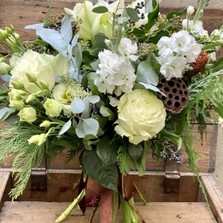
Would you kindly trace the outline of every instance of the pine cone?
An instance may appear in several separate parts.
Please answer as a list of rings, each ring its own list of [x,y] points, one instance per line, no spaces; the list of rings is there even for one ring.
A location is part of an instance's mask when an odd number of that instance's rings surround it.
[[[186,71],[184,75],[188,77],[192,77],[196,75],[204,69],[209,60],[209,54],[203,51],[198,55],[198,56],[195,61],[196,62],[191,63],[190,66],[191,69],[187,71]]]

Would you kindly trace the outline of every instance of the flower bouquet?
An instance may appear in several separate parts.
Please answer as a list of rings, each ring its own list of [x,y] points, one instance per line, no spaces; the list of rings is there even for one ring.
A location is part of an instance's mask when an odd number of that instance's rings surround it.
[[[102,210],[100,216],[101,222],[116,222],[117,210],[121,207],[123,214],[123,222],[144,222],[143,218],[134,206],[133,196],[136,191],[143,198],[136,185],[129,176],[130,171],[137,171],[140,176],[145,172],[146,157],[148,150],[152,151],[154,159],[166,159],[181,163],[180,153],[183,149],[187,152],[190,165],[195,174],[199,173],[196,163],[198,156],[194,150],[192,129],[193,123],[197,123],[201,137],[205,132],[206,120],[218,124],[223,116],[223,81],[220,77],[223,73],[223,58],[217,58],[216,53],[223,45],[223,27],[218,29],[209,34],[203,27],[201,19],[204,9],[208,4],[208,0],[198,0],[196,11],[191,5],[184,10],[172,11],[167,14],[161,14],[159,0],[151,0],[146,4],[142,0],[129,3],[119,0],[110,3],[100,0],[95,4],[89,1],[76,4],[72,10],[66,8],[62,15],[50,16],[39,24],[29,25],[24,28],[36,30],[36,39],[22,42],[12,25],[0,30],[0,40],[8,46],[7,54],[1,56],[0,71],[2,82],[0,89],[0,118],[6,123],[0,132],[0,161],[11,155],[14,156],[13,169],[15,173],[16,183],[10,194],[14,200],[22,194],[31,174],[32,168],[37,166],[46,158],[51,159],[62,152],[65,148],[69,150],[69,160],[78,155],[83,172],[81,176],[78,195],[67,209],[55,222],[61,222],[78,204],[83,211],[89,206],[99,206]]]

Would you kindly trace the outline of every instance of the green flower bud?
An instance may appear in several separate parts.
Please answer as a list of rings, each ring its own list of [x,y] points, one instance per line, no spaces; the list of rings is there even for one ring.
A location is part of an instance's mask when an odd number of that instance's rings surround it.
[[[27,73],[26,74],[26,75],[28,79],[31,83],[36,83],[37,80],[35,76],[31,74]]]
[[[24,87],[23,83],[19,82],[14,80],[15,81],[11,81],[12,86],[16,89],[21,90],[25,89],[24,88]]]

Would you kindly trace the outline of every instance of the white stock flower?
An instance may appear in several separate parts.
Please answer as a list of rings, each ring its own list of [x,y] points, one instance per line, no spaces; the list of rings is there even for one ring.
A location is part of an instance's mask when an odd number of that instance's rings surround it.
[[[99,66],[97,71],[98,77],[95,81],[95,84],[100,92],[105,93],[113,94],[114,92],[118,97],[123,92],[129,92],[131,91],[135,81],[136,77],[134,70],[128,58],[121,56],[119,56],[115,54],[109,50],[104,50],[99,53]]]
[[[161,65],[160,72],[167,80],[170,80],[172,77],[181,78],[183,77],[183,73],[190,63],[194,62],[201,51],[202,47],[200,44],[198,44],[193,36],[189,34],[189,32],[185,30],[181,30],[181,31],[172,34],[172,36],[168,37],[163,37],[158,41],[157,46],[159,50],[159,55],[158,59]]]
[[[132,40],[128,38],[122,38],[118,47],[118,51],[122,56],[126,56],[127,57],[132,61],[136,61],[138,58],[139,57],[135,55],[137,52],[137,44],[132,42]]]
[[[185,19],[182,21],[182,25],[183,29],[185,29],[189,31],[195,35],[200,36],[208,36],[208,31],[203,28],[203,22],[199,20],[194,22],[193,20],[189,20]]]
[[[188,15],[192,15],[194,12],[195,11],[193,5],[192,7],[191,5],[187,7],[187,13]]]
[[[170,58],[166,58],[166,62],[161,65],[160,72],[167,80],[170,80],[172,77],[181,78],[183,77],[183,72],[185,68],[186,62],[185,64],[185,59],[181,57],[174,57]]]

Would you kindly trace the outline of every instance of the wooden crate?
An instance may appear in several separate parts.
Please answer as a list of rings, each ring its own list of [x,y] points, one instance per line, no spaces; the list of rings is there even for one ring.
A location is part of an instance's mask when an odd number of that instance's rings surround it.
[[[179,181],[179,187],[177,192],[169,192],[166,189],[166,176],[164,172],[148,172],[142,177],[132,174],[133,181],[135,182],[148,202],[147,206],[137,202],[137,208],[143,216],[146,222],[161,223],[223,223],[223,194],[218,188],[210,174],[202,174],[201,178],[207,192],[209,203],[204,202],[203,195],[199,188],[195,177],[191,174],[181,174]],[[0,220],[1,223],[53,223],[57,216],[65,210],[69,203],[75,196],[75,191],[71,190],[75,183],[79,179],[79,175],[78,171],[68,170],[70,171],[49,170],[47,176],[48,186],[48,190],[44,191],[37,191],[31,190],[30,183],[23,195],[15,202],[10,201],[7,195],[9,190],[13,186],[13,181],[10,172],[4,171],[0,171],[0,203],[1,207]],[[74,210],[65,223],[74,222],[87,223],[94,210],[93,208],[88,208],[84,216],[78,209]],[[97,210],[93,223],[98,223],[98,210]],[[134,198],[139,201],[137,197]]]
[[[152,159],[150,154],[148,154],[147,168],[148,172],[144,176],[139,177],[132,172],[132,177],[148,202],[146,206],[137,203],[138,208],[148,222],[159,223],[212,223],[214,222],[223,223],[223,197],[222,193],[218,188],[210,173],[214,172],[216,155],[215,156],[217,137],[217,126],[208,124],[207,135],[204,145],[200,146],[199,139],[195,145],[196,151],[201,154],[201,159],[197,162],[201,172],[201,178],[207,191],[209,203],[205,203],[203,195],[199,188],[198,182],[189,169],[186,154],[183,154],[183,164],[176,166],[162,161],[157,162]],[[46,168],[38,169],[31,178],[24,193],[17,201],[11,202],[7,192],[14,186],[14,181],[11,172],[12,159],[8,159],[5,163],[0,164],[0,200],[0,223],[52,223],[56,218],[68,205],[72,201],[76,194],[73,188],[80,176],[80,167],[77,159],[72,160],[67,166],[64,166],[66,151],[58,157]],[[34,32],[29,30],[25,30],[24,27],[29,24],[39,23],[44,18],[50,7],[52,14],[62,13],[64,7],[72,8],[78,0],[0,0],[0,29],[12,23],[23,40],[27,40],[35,36]],[[209,9],[205,11],[203,19],[205,28],[210,32],[222,24],[222,10],[218,9]],[[72,214],[65,222],[72,222],[87,223],[93,210],[89,208],[84,217],[79,210],[75,210]],[[43,186],[41,182],[35,181],[35,174],[42,176],[43,182],[48,183]],[[172,172],[173,176],[168,173],[168,170],[177,170],[180,172]],[[167,12],[172,9],[167,8],[163,8],[162,11]],[[0,53],[8,50],[0,48]],[[198,135],[196,127],[193,134]],[[97,213],[94,223],[98,222]],[[136,201],[140,200],[136,195]],[[47,173],[45,177],[45,170]]]

